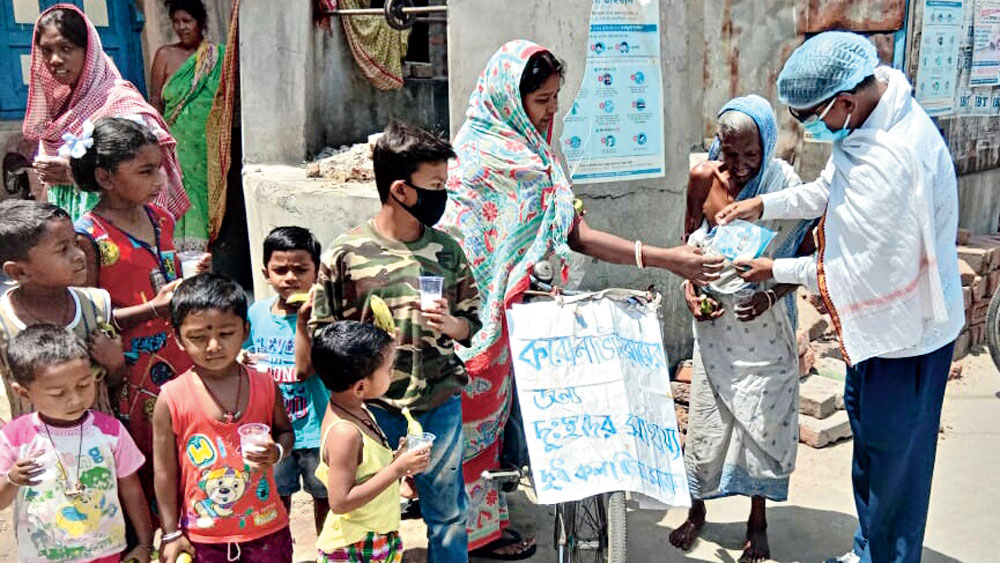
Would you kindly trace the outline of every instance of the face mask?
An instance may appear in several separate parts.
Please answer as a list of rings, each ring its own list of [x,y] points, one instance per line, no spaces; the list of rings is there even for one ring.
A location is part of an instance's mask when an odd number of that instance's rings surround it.
[[[423,225],[429,227],[433,227],[440,219],[444,213],[447,202],[447,191],[443,189],[439,190],[434,190],[418,187],[406,182],[407,186],[415,190],[417,194],[417,202],[412,206],[407,205],[393,195],[397,202],[419,222]]]
[[[831,131],[827,125],[823,120],[819,119],[814,120],[807,123],[803,124],[807,132],[815,139],[822,141],[840,141],[849,135],[848,123],[850,122],[851,114],[848,114],[843,126],[839,131]]]
[[[822,141],[831,141],[835,142],[844,139],[850,132],[848,125],[852,114],[849,113],[841,129],[837,131],[831,131],[824,120],[826,115],[834,105],[836,98],[834,98],[821,114],[804,122],[803,125],[806,130],[814,139]]]

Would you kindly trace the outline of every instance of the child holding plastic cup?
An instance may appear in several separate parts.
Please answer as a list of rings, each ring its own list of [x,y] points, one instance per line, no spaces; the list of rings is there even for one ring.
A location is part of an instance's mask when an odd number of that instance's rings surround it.
[[[163,386],[153,414],[155,486],[162,522],[161,561],[174,563],[183,552],[193,554],[196,561],[258,561],[291,562],[292,543],[287,512],[277,492],[273,468],[294,448],[294,434],[275,382],[268,375],[242,367],[236,360],[248,333],[246,294],[238,284],[219,274],[202,274],[181,282],[171,301],[171,320],[181,345],[192,358],[195,367]]]
[[[62,326],[38,324],[27,327],[12,339],[6,356],[14,377],[13,390],[31,402],[36,412],[22,415],[0,428],[0,510],[14,502],[19,561],[101,562],[112,561],[150,562],[153,534],[149,510],[137,473],[145,458],[121,423],[112,417],[89,409],[95,400],[97,385],[85,344]],[[134,530],[137,544],[126,553],[126,517]]]
[[[388,389],[392,376],[394,349],[392,336],[371,324],[354,321],[338,321],[325,327],[314,336],[311,350],[312,364],[331,394],[322,427],[321,461],[315,475],[327,485],[330,511],[317,541],[318,563],[332,561],[399,562],[402,557],[402,543],[398,532],[400,520],[399,499],[399,483],[401,479],[425,471],[430,459],[430,441],[411,449],[403,438],[394,452],[373,415],[365,405],[365,401],[380,398]]]

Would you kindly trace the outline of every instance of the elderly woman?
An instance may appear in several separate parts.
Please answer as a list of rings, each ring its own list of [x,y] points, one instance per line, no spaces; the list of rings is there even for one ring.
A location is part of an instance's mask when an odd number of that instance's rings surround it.
[[[158,111],[148,104],[132,84],[123,79],[111,58],[104,53],[100,38],[94,26],[78,7],[68,4],[58,4],[41,13],[36,23],[33,36],[27,109],[22,128],[24,138],[40,143],[34,166],[39,178],[46,186],[48,200],[69,212],[74,221],[96,204],[99,194],[80,191],[74,183],[69,166],[70,151],[76,144],[83,151],[85,121],[95,122],[102,117],[124,117],[141,121],[155,133],[163,156],[163,169],[166,174],[165,188],[155,203],[180,218],[189,206],[175,152],[175,142]]]
[[[209,197],[209,149],[207,142],[206,128],[219,85],[225,46],[209,43],[204,35],[207,18],[206,8],[202,0],[167,0],[166,4],[178,42],[160,47],[155,55],[151,71],[150,100],[163,114],[177,143],[177,152],[191,206],[185,216],[176,223],[175,240],[178,250],[206,250],[209,241],[210,222],[219,228],[224,210],[219,197]]]
[[[440,226],[450,226],[468,256],[483,302],[480,313],[483,326],[468,349],[461,352],[471,378],[463,398],[464,433],[467,444],[463,469],[470,506],[469,541],[471,555],[509,560],[528,558],[536,551],[534,545],[507,528],[508,518],[505,498],[497,486],[480,478],[483,471],[499,467],[502,435],[512,404],[512,369],[503,310],[521,299],[529,285],[529,266],[551,257],[567,259],[570,249],[613,263],[666,268],[685,278],[706,281],[714,279],[722,259],[707,258],[691,247],[661,248],[630,241],[590,228],[576,209],[569,180],[549,144],[564,72],[563,64],[547,49],[521,39],[503,45],[490,59],[471,96],[466,120],[454,142],[458,158],[453,161],[448,183],[449,205]]]
[[[683,550],[690,549],[705,521],[707,499],[733,495],[752,497],[743,562],[769,559],[764,500],[786,501],[790,474],[794,467],[798,435],[798,357],[795,333],[796,313],[793,285],[760,284],[746,301],[736,302],[749,286],[737,270],[745,265],[727,266],[720,279],[705,288],[705,295],[699,295],[692,283],[685,283],[686,300],[695,319],[694,365],[685,460],[693,502],[687,521],[670,535],[671,544]],[[715,214],[731,202],[778,191],[802,183],[790,166],[774,156],[777,132],[774,114],[768,102],[757,95],[733,99],[720,110],[718,135],[707,161],[691,170],[685,226],[691,244],[702,244],[713,224]],[[764,253],[772,258],[812,253],[811,223],[801,221],[767,221],[761,225],[777,233]]]

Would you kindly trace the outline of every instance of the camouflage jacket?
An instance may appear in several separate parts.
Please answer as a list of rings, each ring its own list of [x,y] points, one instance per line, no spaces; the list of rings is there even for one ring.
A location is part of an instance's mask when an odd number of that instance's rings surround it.
[[[450,303],[452,315],[466,320],[470,328],[470,336],[459,344],[467,345],[481,326],[478,316],[480,297],[463,250],[455,240],[443,232],[428,228],[420,239],[410,243],[391,240],[381,235],[371,220],[338,237],[322,257],[314,308],[310,326],[315,329],[335,320],[357,320],[371,323],[372,316],[369,306],[369,296],[378,294],[387,304],[401,333],[401,341],[396,353],[393,381],[384,398],[391,406],[424,412],[440,405],[459,392],[469,380],[466,368],[455,353],[455,342],[449,337],[425,327],[421,321],[418,276],[440,276],[444,278],[443,297]]]

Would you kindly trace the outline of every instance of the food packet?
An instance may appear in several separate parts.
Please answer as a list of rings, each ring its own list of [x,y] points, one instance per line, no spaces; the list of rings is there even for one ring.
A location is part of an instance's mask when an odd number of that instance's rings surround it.
[[[705,253],[709,255],[721,255],[730,262],[740,259],[754,259],[761,256],[769,244],[776,236],[775,232],[755,224],[742,220],[734,220],[728,224],[717,226],[710,231],[704,243]]]

